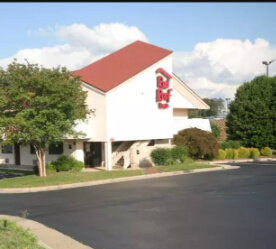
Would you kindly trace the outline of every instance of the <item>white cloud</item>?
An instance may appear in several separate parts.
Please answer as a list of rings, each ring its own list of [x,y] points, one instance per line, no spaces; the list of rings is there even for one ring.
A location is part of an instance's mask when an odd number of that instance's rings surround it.
[[[202,97],[220,97],[224,98],[229,97],[233,99],[237,87],[246,81],[250,81],[256,76],[265,74],[266,69],[262,62],[264,60],[276,59],[276,49],[270,45],[268,41],[260,38],[257,38],[254,43],[248,40],[243,41],[230,39],[218,39],[214,41],[201,43],[196,44],[193,51],[189,52],[175,52],[173,64],[175,73],[181,77],[184,81]],[[276,75],[276,63],[269,66],[270,75]]]
[[[48,27],[46,30],[41,28],[36,31],[27,31],[27,35],[46,36],[53,35],[65,42],[63,45],[57,45],[50,47],[24,49],[19,51],[14,55],[8,58],[0,59],[0,66],[4,68],[10,63],[12,62],[13,58],[17,58],[18,62],[24,63],[26,58],[31,63],[37,63],[46,67],[54,67],[59,65],[66,66],[68,69],[73,70],[78,69],[89,64],[110,53],[123,47],[132,42],[137,40],[148,41],[144,33],[134,26],[129,26],[118,23],[111,23],[109,24],[101,24],[91,29],[83,24],[73,24],[69,26],[56,26],[55,29]]]
[[[202,97],[219,97],[224,98],[229,97],[233,99],[237,87],[246,81],[250,81],[256,76],[265,74],[266,69],[262,62],[264,60],[269,61],[276,58],[276,48],[270,45],[268,41],[258,38],[253,42],[246,40],[244,41],[236,39],[220,39],[210,42],[201,42],[195,45],[193,51],[174,51],[173,57],[173,71],[198,94]],[[24,63],[25,58],[31,63],[37,63],[46,67],[54,67],[60,65],[65,66],[70,70],[79,69],[119,49],[136,40],[140,40],[148,42],[146,35],[135,26],[130,26],[120,23],[102,23],[97,26],[90,28],[83,24],[76,23],[69,26],[61,26],[41,28],[36,31],[27,31],[27,35],[32,36],[48,37],[51,36],[62,41],[64,44],[40,48],[33,48],[20,50],[14,55],[8,58],[0,59],[0,66],[5,67],[15,58]],[[270,65],[270,75],[276,75],[276,61]]]

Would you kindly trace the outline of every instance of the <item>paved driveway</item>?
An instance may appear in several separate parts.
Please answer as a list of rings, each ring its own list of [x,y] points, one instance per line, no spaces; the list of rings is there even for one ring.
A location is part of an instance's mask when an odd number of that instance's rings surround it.
[[[243,163],[241,169],[202,173],[136,181],[94,186],[67,190],[25,194],[0,194],[0,214],[20,215],[21,211],[28,210],[29,218],[43,223],[64,233],[96,249],[169,249],[173,248],[196,249],[267,249],[276,248],[276,162],[257,163]]]

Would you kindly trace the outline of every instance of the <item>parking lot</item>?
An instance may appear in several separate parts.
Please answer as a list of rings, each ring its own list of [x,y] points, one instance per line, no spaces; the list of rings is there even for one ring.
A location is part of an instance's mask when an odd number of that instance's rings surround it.
[[[240,163],[231,164],[241,166],[239,169],[174,176],[130,182],[117,183],[49,192],[21,194],[0,194],[0,214],[19,215],[22,210],[27,210],[30,218],[62,232],[96,249],[158,249],[177,248],[200,249],[242,249],[246,248],[255,249],[275,248],[276,242],[276,161]]]

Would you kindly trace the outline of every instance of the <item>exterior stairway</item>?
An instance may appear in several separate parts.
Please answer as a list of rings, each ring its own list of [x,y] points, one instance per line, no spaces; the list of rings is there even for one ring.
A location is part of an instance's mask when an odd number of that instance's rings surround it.
[[[115,149],[116,150],[112,152],[112,157],[113,169],[124,168],[128,167],[129,165],[124,167],[124,156],[129,153],[130,146],[131,147],[134,143],[134,141],[127,141],[125,142],[124,142]]]
[[[113,163],[113,169],[125,169],[129,167],[130,165],[130,151],[133,147],[137,148],[141,147],[146,146],[148,145],[150,141],[148,140],[143,140],[139,141],[128,141],[124,142],[119,146],[117,147],[113,153],[112,161]]]

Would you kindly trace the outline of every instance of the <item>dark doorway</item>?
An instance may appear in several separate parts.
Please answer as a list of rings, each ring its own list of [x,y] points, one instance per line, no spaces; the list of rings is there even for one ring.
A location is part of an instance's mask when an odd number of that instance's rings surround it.
[[[91,167],[100,166],[101,166],[102,151],[101,142],[84,142],[84,147],[85,159],[84,157],[85,162],[85,166]]]
[[[19,143],[15,143],[14,145],[15,155],[15,163],[16,165],[20,165],[21,164],[20,161],[20,144]]]

